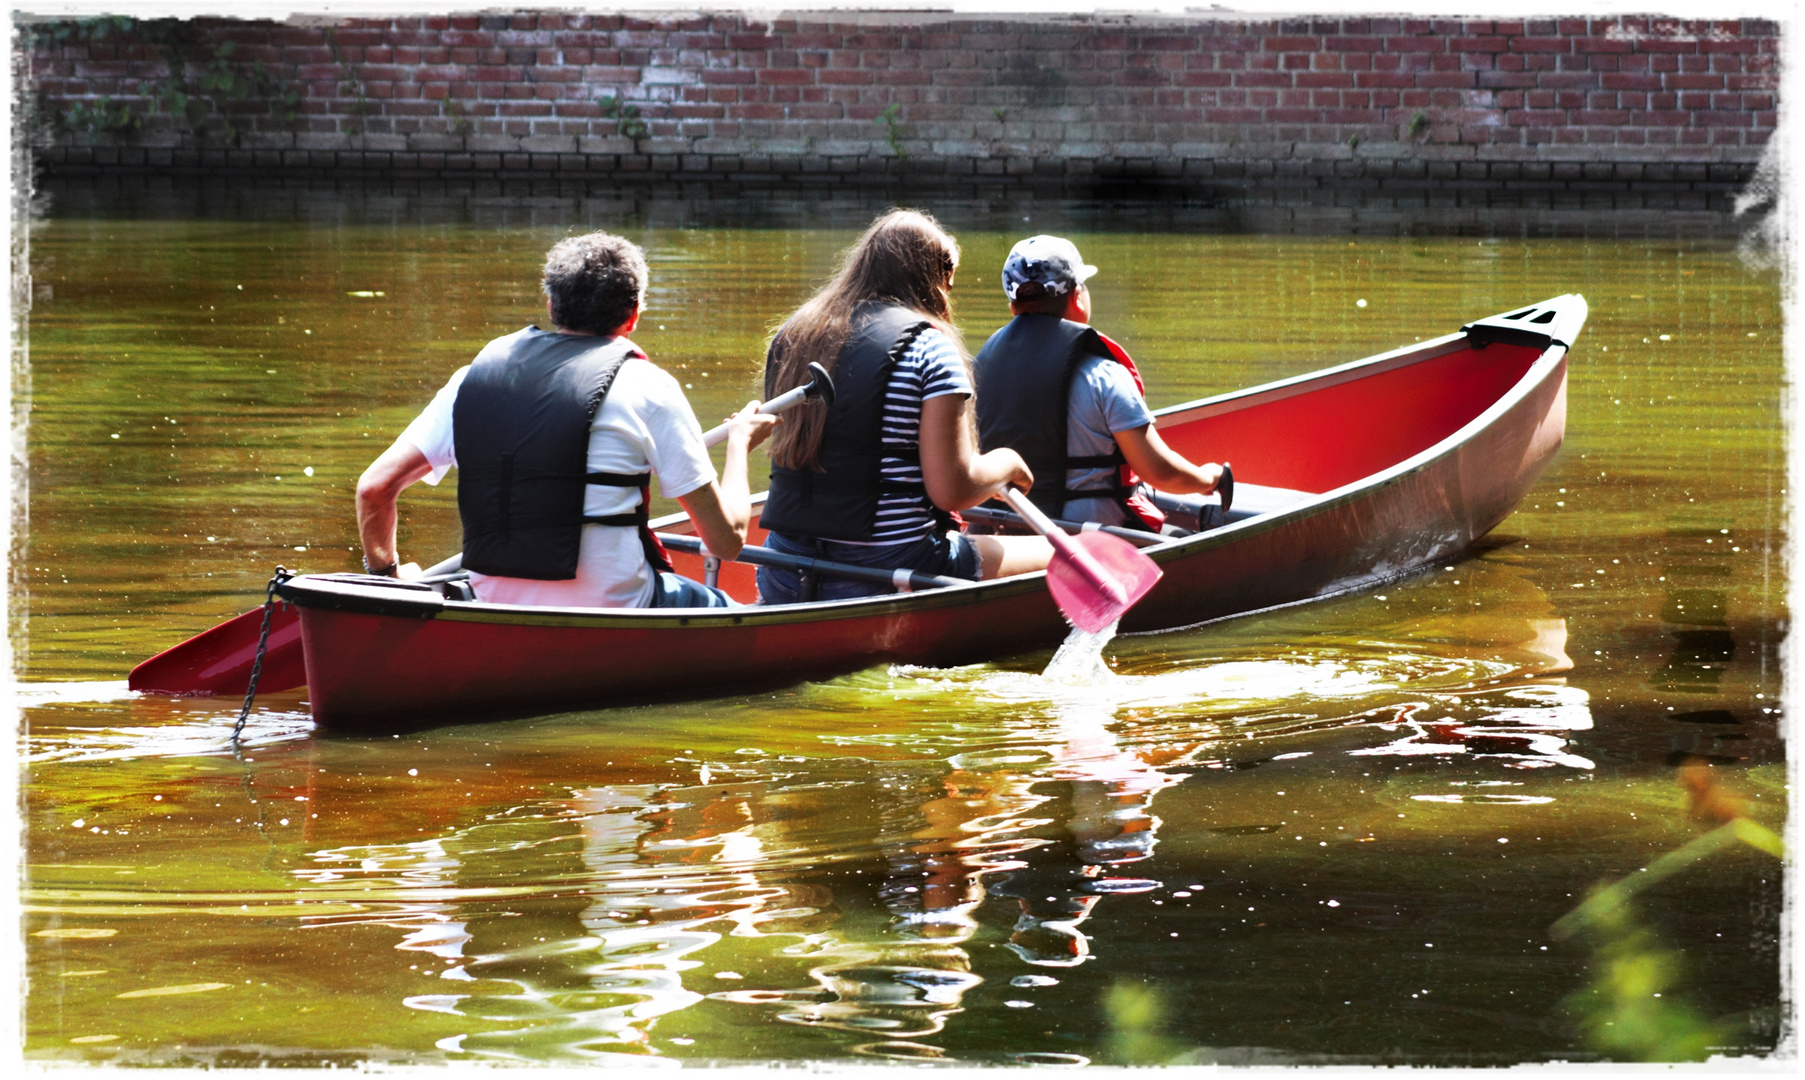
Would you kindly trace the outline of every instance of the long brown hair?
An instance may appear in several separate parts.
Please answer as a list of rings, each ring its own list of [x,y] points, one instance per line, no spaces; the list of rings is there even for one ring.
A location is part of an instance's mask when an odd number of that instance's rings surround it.
[[[852,332],[855,307],[871,301],[911,308],[949,337],[964,355],[963,342],[953,326],[948,292],[960,255],[958,244],[927,212],[895,208],[877,219],[844,255],[836,275],[782,324],[770,344],[775,369],[765,391],[771,397],[809,381],[808,364],[814,361],[832,373],[838,356]],[[825,428],[826,408],[817,398],[792,410],[773,434],[769,455],[777,465],[795,469],[819,469],[818,454]]]

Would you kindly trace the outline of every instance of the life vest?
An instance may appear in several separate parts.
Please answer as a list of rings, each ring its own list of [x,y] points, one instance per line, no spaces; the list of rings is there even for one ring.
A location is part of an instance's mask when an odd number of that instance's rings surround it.
[[[880,473],[884,456],[909,458],[907,450],[882,444],[882,416],[891,371],[920,333],[933,326],[917,312],[900,306],[867,304],[855,311],[852,333],[838,354],[831,372],[835,389],[818,453],[819,470],[772,466],[769,493],[760,517],[764,528],[791,536],[855,542],[872,542],[880,496],[897,491],[915,494],[943,527],[956,521],[933,505],[922,484],[885,480]],[[775,385],[784,334],[780,329],[769,350],[764,374],[767,399],[788,388]]]
[[[1067,500],[1105,496],[1122,504],[1129,524],[1157,532],[1166,518],[1138,489],[1140,481],[1115,444],[1107,455],[1070,456],[1067,452],[1070,388],[1080,362],[1092,356],[1113,360],[1126,368],[1143,397],[1145,384],[1125,349],[1090,326],[1049,315],[1020,314],[991,336],[974,360],[980,451],[1008,447],[1020,453],[1036,479],[1028,497],[1049,516],[1062,517]],[[1075,490],[1066,487],[1067,469],[1115,468],[1114,483]]]
[[[463,567],[484,574],[539,580],[569,580],[576,577],[582,526],[638,527],[648,561],[658,570],[672,569],[667,555],[647,526],[650,474],[589,473],[586,468],[591,424],[623,363],[646,355],[628,339],[552,333],[531,326],[519,334],[505,354],[476,360],[461,384],[453,408],[453,436],[458,469],[458,505],[463,527]],[[639,507],[630,513],[592,517],[583,512],[588,485],[640,488]]]

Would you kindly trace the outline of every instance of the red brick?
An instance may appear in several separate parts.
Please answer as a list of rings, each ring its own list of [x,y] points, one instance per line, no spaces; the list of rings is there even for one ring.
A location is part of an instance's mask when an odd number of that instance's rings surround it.
[[[1355,85],[1362,87],[1399,89],[1415,87],[1416,79],[1414,75],[1406,73],[1373,72],[1356,75]]]
[[[1234,74],[1234,85],[1245,87],[1289,87],[1292,83],[1291,77],[1284,74],[1273,72],[1248,71]]]
[[[1515,37],[1510,40],[1510,48],[1513,53],[1566,53],[1572,51],[1572,44],[1568,39],[1562,38],[1530,37]]]
[[[1449,40],[1448,46],[1451,51],[1465,53],[1495,53],[1508,51],[1508,39],[1500,36],[1483,36],[1481,37],[1458,37]]]
[[[1757,52],[1758,44],[1755,40],[1747,38],[1735,38],[1724,40],[1718,40],[1707,37],[1698,42],[1698,51],[1705,54],[1722,53],[1751,54]]]
[[[1558,125],[1566,121],[1566,113],[1558,110],[1544,110],[1522,109],[1509,112],[1506,116],[1507,122],[1514,126]]]
[[[1628,40],[1592,36],[1594,37],[1577,37],[1572,40],[1573,51],[1582,54],[1611,53],[1626,53],[1634,51],[1634,45]]]
[[[767,68],[756,73],[759,84],[788,85],[815,85],[815,71],[806,69]]]
[[[1742,111],[1699,110],[1691,114],[1693,125],[1708,127],[1752,127],[1752,115]]]

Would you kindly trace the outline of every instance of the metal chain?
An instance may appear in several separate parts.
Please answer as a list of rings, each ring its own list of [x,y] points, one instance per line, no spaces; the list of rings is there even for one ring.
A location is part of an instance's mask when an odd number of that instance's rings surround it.
[[[278,587],[292,576],[283,566],[278,565],[266,588],[266,596],[258,646],[254,658],[244,702],[230,738],[230,744],[236,749],[255,697],[263,663]]]

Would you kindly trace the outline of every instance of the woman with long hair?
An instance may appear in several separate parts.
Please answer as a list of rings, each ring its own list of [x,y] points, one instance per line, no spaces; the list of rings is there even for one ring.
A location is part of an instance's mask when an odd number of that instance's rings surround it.
[[[959,258],[958,244],[928,214],[899,208],[879,217],[843,258],[836,276],[783,323],[770,343],[765,370],[767,397],[806,383],[810,362],[822,364],[836,381],[832,406],[815,400],[792,411],[773,434],[771,490],[762,515],[768,545],[780,551],[884,569],[907,569],[977,580],[1043,570],[1051,558],[1050,544],[1034,536],[972,536],[956,531],[952,513],[981,503],[1010,483],[1028,489],[1034,477],[1015,450],[977,451],[969,357],[952,322],[950,292]],[[763,603],[840,599],[889,591],[885,586],[824,577],[810,596],[794,571],[762,567],[758,577]]]

